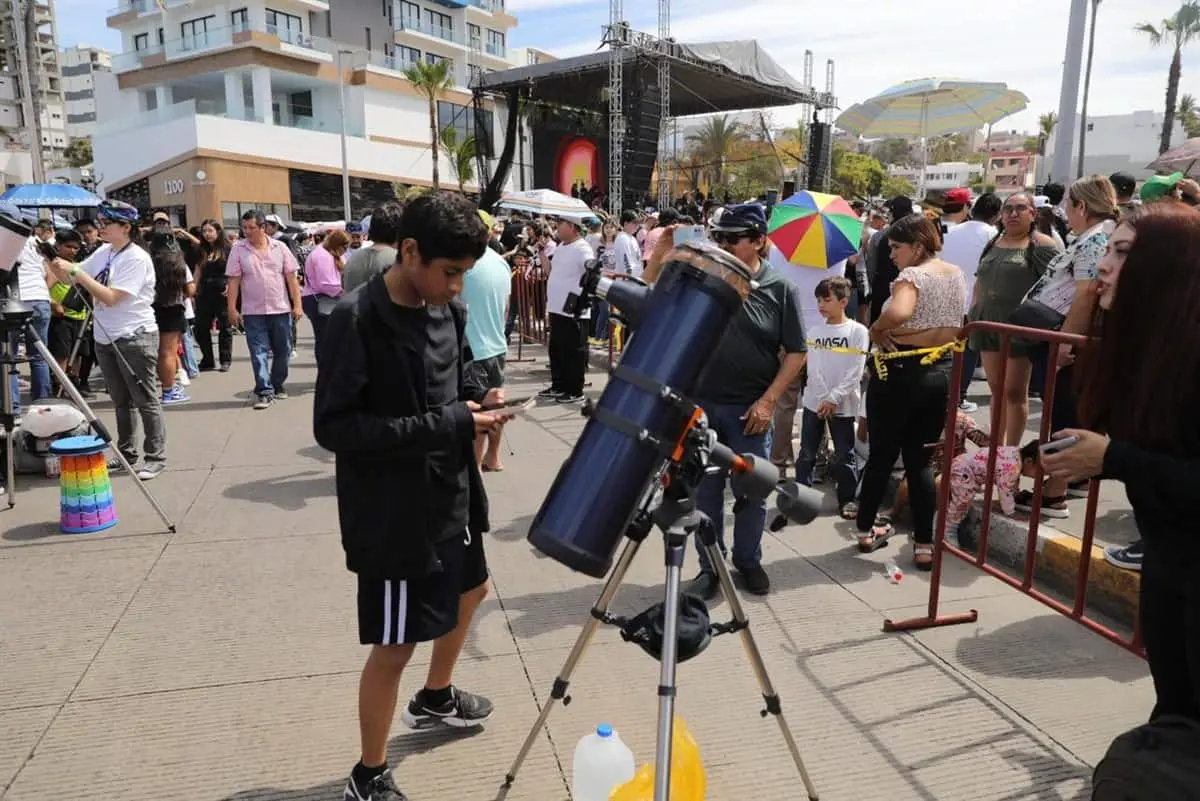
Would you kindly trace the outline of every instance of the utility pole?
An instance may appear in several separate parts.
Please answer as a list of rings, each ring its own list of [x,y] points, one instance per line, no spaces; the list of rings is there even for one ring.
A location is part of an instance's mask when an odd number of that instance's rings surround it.
[[[1050,179],[1060,182],[1067,181],[1072,173],[1072,159],[1077,118],[1077,109],[1089,0],[1071,0],[1067,37],[1054,149]]]
[[[12,8],[13,28],[17,41],[18,65],[22,93],[23,115],[29,143],[34,183],[46,183],[46,178],[42,137],[40,89],[40,52],[37,41],[36,0],[11,0]]]

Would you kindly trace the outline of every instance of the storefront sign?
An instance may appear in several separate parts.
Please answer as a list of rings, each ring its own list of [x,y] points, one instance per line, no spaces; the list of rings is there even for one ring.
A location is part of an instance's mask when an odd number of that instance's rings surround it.
[[[169,195],[179,195],[185,193],[185,182],[181,179],[168,179],[164,181],[164,194]]]

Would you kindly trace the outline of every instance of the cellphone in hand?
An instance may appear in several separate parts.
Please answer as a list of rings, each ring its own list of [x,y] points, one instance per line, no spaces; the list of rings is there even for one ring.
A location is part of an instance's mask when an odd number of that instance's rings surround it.
[[[683,225],[675,228],[673,232],[673,245],[678,246],[686,243],[699,242],[703,242],[706,238],[706,232],[704,226],[700,225]]]
[[[1041,445],[1040,450],[1042,454],[1051,454],[1060,452],[1071,447],[1079,442],[1079,437],[1074,435],[1050,441]]]

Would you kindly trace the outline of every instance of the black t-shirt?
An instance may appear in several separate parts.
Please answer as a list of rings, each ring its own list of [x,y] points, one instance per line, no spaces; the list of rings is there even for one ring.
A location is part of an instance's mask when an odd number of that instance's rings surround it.
[[[424,342],[422,355],[425,377],[427,406],[431,410],[458,402],[458,382],[460,347],[452,312],[448,306],[429,306],[418,308],[392,306],[402,325],[415,328],[423,333]],[[469,465],[464,458],[462,449],[456,447],[446,451],[433,451],[428,454],[427,462],[432,481],[446,486],[450,491],[444,495],[437,493],[433,518],[444,521],[434,532],[435,540],[439,542],[466,535],[469,513]]]

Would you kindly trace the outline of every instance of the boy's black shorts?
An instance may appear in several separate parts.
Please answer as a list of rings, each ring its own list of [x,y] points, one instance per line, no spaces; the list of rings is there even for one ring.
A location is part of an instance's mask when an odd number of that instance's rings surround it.
[[[454,537],[439,544],[436,549],[443,568],[442,572],[411,580],[398,580],[358,577],[357,601],[360,642],[365,645],[396,645],[432,641],[452,631],[457,626],[460,596],[484,584],[488,579],[488,570],[481,536],[465,533],[459,537]]]

